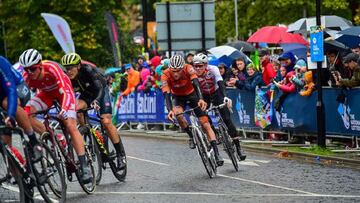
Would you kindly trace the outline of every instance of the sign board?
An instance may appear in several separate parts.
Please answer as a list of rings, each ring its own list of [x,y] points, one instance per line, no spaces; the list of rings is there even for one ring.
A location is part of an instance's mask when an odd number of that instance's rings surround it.
[[[170,11],[171,49],[174,50],[202,50],[202,45],[201,6],[201,2],[170,2]],[[156,11],[157,33],[157,39],[160,50],[168,50],[168,41],[167,16],[166,3],[156,3]],[[214,1],[206,1],[204,4],[205,37],[205,48],[208,49],[215,46],[215,5]]]
[[[311,61],[311,57],[307,57],[307,61],[308,69],[311,70],[316,70],[317,68],[317,62],[313,62]],[[323,62],[322,60],[322,68],[327,68],[327,63],[326,56],[323,56],[325,57]]]
[[[315,27],[313,27],[310,33],[310,47],[311,61],[314,62],[320,62],[324,61],[324,35],[322,30],[321,29],[317,29],[316,25]]]

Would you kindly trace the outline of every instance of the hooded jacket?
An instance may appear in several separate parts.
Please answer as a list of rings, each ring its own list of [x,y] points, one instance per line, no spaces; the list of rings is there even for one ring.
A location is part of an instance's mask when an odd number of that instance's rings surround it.
[[[292,82],[291,81],[291,77],[295,75],[295,73],[296,72],[292,71],[288,73],[287,72],[285,79],[286,84],[285,82],[285,84],[281,84],[279,87],[280,90],[286,93],[292,93],[296,91],[296,87],[294,83]]]

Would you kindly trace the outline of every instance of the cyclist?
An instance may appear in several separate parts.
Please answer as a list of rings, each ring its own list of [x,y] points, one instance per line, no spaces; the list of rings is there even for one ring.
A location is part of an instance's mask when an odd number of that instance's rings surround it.
[[[125,152],[122,144],[118,135],[116,127],[112,123],[112,109],[109,90],[107,87],[107,83],[104,76],[97,71],[97,69],[93,68],[87,64],[81,63],[81,58],[78,54],[74,53],[70,53],[63,56],[61,60],[61,64],[65,67],[68,75],[74,88],[75,92],[79,92],[80,96],[77,102],[77,110],[81,109],[85,109],[90,106],[99,111],[102,118],[101,121],[114,146],[118,157],[117,159],[118,169],[120,170],[125,168],[126,164]],[[81,126],[85,122],[81,119],[79,119]]]
[[[56,101],[62,106],[58,116],[63,119],[63,123],[72,138],[73,145],[80,161],[80,180],[85,184],[92,182],[91,172],[86,160],[84,142],[83,138],[77,128],[76,115],[76,102],[74,92],[71,83],[69,79],[57,63],[50,61],[42,61],[42,56],[36,49],[28,49],[22,53],[19,59],[20,65],[24,67],[24,79],[30,88],[35,88],[38,90],[36,95],[25,105],[25,110],[29,115],[30,121],[34,129],[43,136],[45,136],[46,130],[44,125],[36,119],[34,114],[35,112],[45,110],[52,106],[54,101]]]
[[[207,105],[203,98],[200,87],[199,81],[196,75],[195,71],[191,65],[185,63],[185,61],[181,55],[175,55],[170,58],[169,69],[165,69],[161,77],[162,86],[162,90],[164,94],[166,101],[166,106],[169,112],[168,114],[168,118],[173,121],[175,114],[180,126],[190,137],[189,142],[189,147],[194,150],[195,146],[193,140],[193,136],[188,124],[186,120],[183,115],[177,115],[183,112],[186,104],[187,102],[191,108],[200,107],[195,109],[195,112],[198,117],[201,124],[210,141],[210,143],[213,148],[215,153],[215,157],[216,161],[219,166],[223,165],[223,160],[218,151],[216,143],[216,138],[214,133],[208,120],[208,117],[204,111],[206,109]],[[174,99],[175,106],[173,108],[170,92]]]
[[[230,98],[226,97],[224,82],[219,70],[216,66],[208,65],[208,58],[204,53],[199,53],[194,56],[193,61],[194,67],[196,71],[202,92],[204,96],[204,99],[208,104],[211,103],[215,105],[219,105],[223,103],[227,103],[230,108],[232,102]],[[232,138],[237,150],[240,160],[245,160],[246,156],[242,154],[240,145],[239,138],[236,128],[230,118],[230,112],[228,108],[221,108],[220,111],[222,118],[228,129],[229,133]]]
[[[5,120],[5,125],[9,127],[15,127],[15,119],[24,130],[28,137],[33,150],[33,158],[35,162],[41,158],[41,152],[42,148],[39,142],[36,137],[33,129],[27,117],[27,115],[23,108],[21,108],[20,104],[26,102],[26,100],[30,98],[30,90],[25,86],[23,78],[20,73],[15,70],[7,59],[1,56],[0,57],[0,82],[1,80],[0,89],[0,106],[5,109],[7,109],[8,114]],[[4,136],[3,141],[7,144],[11,146],[12,140],[10,134],[12,133],[4,132],[7,136]],[[23,101],[18,101],[18,98],[23,98]]]

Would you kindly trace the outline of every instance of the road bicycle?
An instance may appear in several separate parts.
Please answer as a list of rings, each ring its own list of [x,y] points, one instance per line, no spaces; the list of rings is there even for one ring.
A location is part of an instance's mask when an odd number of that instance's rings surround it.
[[[102,176],[102,169],[106,170],[107,166],[106,163],[108,163],[116,179],[120,181],[124,181],[126,177],[127,171],[127,166],[123,169],[118,169],[116,165],[118,157],[116,153],[114,148],[109,145],[109,138],[107,134],[104,129],[104,127],[101,122],[101,116],[97,110],[96,112],[96,117],[89,115],[88,111],[95,110],[91,108],[76,111],[84,115],[85,126],[81,126],[81,132],[88,135],[90,139],[89,142],[91,147],[89,148],[91,152],[93,159],[97,158],[98,168],[96,178],[97,185],[100,181]],[[122,146],[122,141],[120,138],[120,143]],[[98,129],[99,126],[100,132]],[[96,125],[92,124],[95,123]]]
[[[7,165],[7,175],[2,178],[2,183],[6,181],[8,182],[12,176],[19,188],[20,202],[33,202],[34,189],[36,186],[39,192],[46,202],[65,202],[66,196],[66,187],[65,178],[59,162],[49,147],[40,142],[42,149],[42,157],[38,160],[33,160],[33,149],[29,142],[25,137],[21,128],[15,127],[13,128],[1,126],[2,132],[5,130],[11,134],[15,134],[19,137],[24,157],[21,154],[17,149],[12,146],[7,145],[2,142],[1,149],[3,159]],[[51,193],[47,188],[52,186],[57,186],[58,190],[58,194]],[[3,118],[5,118],[4,114],[1,113]]]
[[[216,176],[217,172],[217,165],[216,163],[214,151],[210,144],[206,134],[203,132],[202,127],[196,115],[194,110],[200,107],[196,107],[196,108],[189,109],[177,115],[187,114],[189,116],[191,124],[191,129],[193,137],[193,140],[196,146],[198,153],[200,156],[206,170],[206,171],[210,178],[212,178]]]
[[[220,113],[220,109],[224,108],[225,107],[226,109],[226,103],[225,103],[215,106],[216,105],[211,105],[209,109],[206,110],[207,113],[213,111],[215,115],[217,121],[218,127],[217,132],[219,133],[215,133],[218,141],[222,143],[224,151],[226,152],[230,159],[236,171],[238,171],[239,167],[238,165],[236,148],[231,137],[230,136],[228,132],[228,128],[224,122]]]
[[[61,163],[62,169],[66,175],[68,181],[73,182],[73,174],[74,172],[80,185],[85,193],[91,194],[95,191],[96,185],[95,172],[91,155],[90,148],[91,147],[88,142],[84,142],[85,151],[85,155],[87,163],[90,168],[92,177],[92,181],[89,183],[83,183],[80,178],[81,174],[80,169],[80,165],[79,161],[75,159],[75,154],[76,154],[71,141],[71,138],[65,127],[62,120],[55,114],[50,114],[49,111],[54,108],[58,113],[60,109],[58,104],[54,102],[54,107],[48,109],[43,111],[39,111],[34,114],[42,116],[46,131],[41,137],[41,139],[51,150],[55,155],[58,161]],[[51,127],[53,126],[49,124],[53,122],[53,121],[57,122],[61,132],[57,131],[56,127]],[[58,190],[51,185],[50,188],[55,194],[59,194],[59,190]],[[84,138],[84,140],[89,140],[88,135],[82,135]]]

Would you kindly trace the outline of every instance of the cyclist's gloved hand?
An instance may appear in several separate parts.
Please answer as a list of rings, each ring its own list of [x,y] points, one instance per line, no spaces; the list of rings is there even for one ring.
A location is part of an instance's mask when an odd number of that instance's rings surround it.
[[[100,107],[98,103],[100,103],[96,100],[95,100],[91,103],[91,107],[98,111],[99,109],[100,111]]]
[[[203,99],[200,99],[198,103],[198,105],[202,111],[205,111],[206,110],[207,104]]]
[[[173,123],[174,123],[175,115],[174,111],[170,111],[168,114],[167,119],[171,121]]]
[[[15,118],[11,117],[6,117],[5,119],[5,123],[7,127],[15,127],[16,125],[16,123]]]
[[[68,114],[67,110],[63,109],[59,112],[58,117],[62,119],[67,119],[68,118]]]
[[[225,96],[223,102],[226,103],[226,104],[228,108],[232,108],[232,100],[230,98],[226,97]]]

